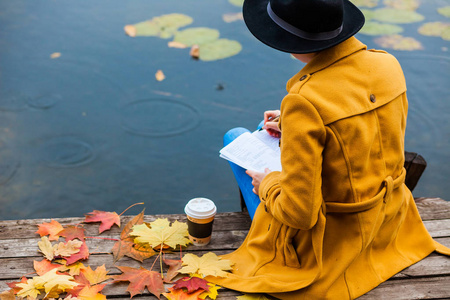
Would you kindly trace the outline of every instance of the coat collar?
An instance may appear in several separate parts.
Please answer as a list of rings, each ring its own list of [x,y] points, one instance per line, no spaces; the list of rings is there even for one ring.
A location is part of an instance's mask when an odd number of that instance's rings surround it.
[[[321,51],[307,64],[302,68],[302,70],[290,79],[287,84],[287,91],[289,92],[290,88],[303,76],[312,74],[326,68],[341,59],[361,50],[366,50],[367,46],[354,37],[350,37],[350,38],[339,44],[331,48]]]

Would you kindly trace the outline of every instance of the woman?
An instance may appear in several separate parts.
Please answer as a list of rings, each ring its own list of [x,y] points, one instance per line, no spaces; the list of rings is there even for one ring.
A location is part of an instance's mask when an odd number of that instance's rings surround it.
[[[383,51],[369,50],[353,36],[364,24],[363,14],[347,0],[245,0],[243,10],[246,25],[254,36],[267,45],[283,52],[291,53],[298,59],[308,64],[287,82],[287,94],[281,103],[279,123],[267,122],[269,117],[277,115],[277,110],[265,114],[266,127],[273,134],[282,133],[280,139],[282,171],[261,173],[246,171],[252,177],[253,189],[259,196],[261,204],[257,207],[249,233],[240,248],[224,257],[235,262],[234,272],[225,278],[207,278],[211,281],[228,288],[245,292],[265,292],[282,299],[353,299],[369,291],[398,272],[422,259],[434,251],[450,254],[450,250],[433,241],[422,222],[410,192],[404,183],[404,138],[407,111],[406,84],[400,65],[394,57]]]

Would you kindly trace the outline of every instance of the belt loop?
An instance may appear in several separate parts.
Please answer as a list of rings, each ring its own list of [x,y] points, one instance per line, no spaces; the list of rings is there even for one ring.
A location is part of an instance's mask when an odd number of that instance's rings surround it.
[[[384,179],[385,184],[386,192],[383,198],[383,200],[386,204],[386,202],[390,197],[394,187],[393,177],[389,176]]]

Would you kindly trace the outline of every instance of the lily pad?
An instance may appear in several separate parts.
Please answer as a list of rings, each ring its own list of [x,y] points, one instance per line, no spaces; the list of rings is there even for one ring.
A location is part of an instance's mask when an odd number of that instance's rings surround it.
[[[158,36],[162,38],[168,38],[172,37],[179,28],[190,24],[194,21],[192,18],[186,15],[173,13],[175,14],[169,14],[156,17],[152,19],[132,25],[127,26],[133,26],[135,30],[135,36]]]
[[[441,36],[441,35],[445,29],[450,27],[450,23],[436,22],[431,22],[423,24],[421,27],[418,28],[418,32],[423,35],[428,36],[437,36],[435,37]]]
[[[388,48],[396,50],[410,51],[417,50],[422,50],[423,48],[422,44],[418,41],[411,37],[404,37],[400,35],[390,35],[388,36],[383,36],[375,39],[374,41],[379,45],[384,48]]]
[[[366,22],[372,20],[374,15],[374,14],[373,10],[367,9],[360,9],[360,11],[364,14],[365,20]]]
[[[351,0],[352,3],[358,7],[367,7],[372,8],[377,6],[378,4],[378,0]]]
[[[214,41],[218,39],[220,34],[218,30],[205,27],[197,27],[193,28],[190,28],[177,32],[174,37],[174,41],[181,43],[189,47],[195,45],[200,45]]]
[[[229,3],[233,4],[235,6],[242,7],[244,2],[244,0],[229,0]]]
[[[444,6],[446,7],[442,7],[437,9],[438,13],[446,17],[450,17],[450,6]]]
[[[377,22],[369,21],[365,23],[363,27],[360,31],[361,34],[376,36],[377,35],[388,35],[395,34],[403,32],[403,28],[399,26],[391,24],[385,24]]]
[[[420,5],[420,2],[417,0],[384,0],[383,2],[385,5],[395,9],[405,10],[412,11],[416,10]]]
[[[444,29],[441,35],[442,39],[449,41],[450,41],[450,27],[446,27],[448,28]]]
[[[200,59],[204,61],[211,61],[218,60],[226,58],[233,56],[237,54],[242,50],[242,46],[239,42],[232,40],[224,39],[220,39],[209,43],[200,45]]]
[[[383,22],[391,23],[395,23],[402,24],[418,22],[424,20],[424,16],[416,12],[396,9],[390,8],[379,8],[381,9],[374,10],[374,14],[373,19]]]

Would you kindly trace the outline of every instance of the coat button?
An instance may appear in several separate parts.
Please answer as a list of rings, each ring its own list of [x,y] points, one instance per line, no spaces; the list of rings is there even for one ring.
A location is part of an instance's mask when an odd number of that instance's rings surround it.
[[[306,79],[307,77],[307,75],[303,75],[299,80],[300,81],[302,81]]]
[[[371,94],[370,96],[370,100],[373,104],[374,103],[376,102],[376,98],[374,94]]]

